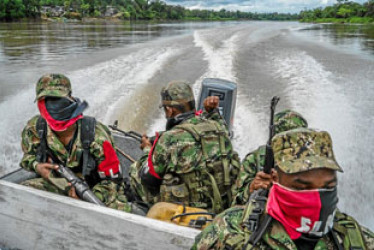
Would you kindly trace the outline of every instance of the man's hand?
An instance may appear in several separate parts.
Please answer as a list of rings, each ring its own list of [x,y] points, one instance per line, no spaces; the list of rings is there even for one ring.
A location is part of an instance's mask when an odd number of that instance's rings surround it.
[[[219,104],[219,97],[215,96],[208,96],[204,101],[204,108],[208,113],[215,109],[216,108],[218,108]]]
[[[41,175],[42,178],[48,180],[51,172],[51,170],[56,170],[58,169],[58,165],[50,163],[38,163],[35,169],[37,173]]]
[[[69,183],[69,187],[70,185],[71,187],[68,192],[68,196],[72,198],[80,200],[80,199],[76,193],[75,188],[75,187],[70,184],[72,183]]]
[[[141,143],[140,148],[143,149],[147,147],[152,147],[152,145],[149,139],[146,134],[143,134],[141,141]]]
[[[262,171],[260,172],[258,172],[255,177],[251,184],[250,183],[249,192],[251,193],[254,191],[262,188],[263,189],[269,189],[272,183],[272,178],[271,174],[267,174]]]

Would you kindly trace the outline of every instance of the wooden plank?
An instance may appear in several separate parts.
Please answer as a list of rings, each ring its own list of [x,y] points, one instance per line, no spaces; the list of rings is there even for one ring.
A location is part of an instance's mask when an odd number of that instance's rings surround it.
[[[200,231],[183,227],[103,207],[47,192],[42,191],[0,180],[0,247],[27,249],[152,249],[189,249],[192,245],[195,237]]]

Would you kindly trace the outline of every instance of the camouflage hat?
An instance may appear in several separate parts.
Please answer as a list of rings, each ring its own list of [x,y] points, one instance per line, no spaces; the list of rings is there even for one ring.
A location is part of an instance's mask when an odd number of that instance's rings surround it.
[[[44,75],[38,80],[36,88],[36,97],[35,101],[41,98],[46,96],[57,97],[66,97],[70,95],[71,95],[71,84],[69,79],[65,76],[61,74],[48,74]]]
[[[291,130],[275,135],[272,140],[272,146],[274,154],[274,162],[282,171],[288,174],[298,173],[320,168],[326,168],[343,172],[341,168],[336,161],[333,153],[331,137],[327,132],[303,128],[299,128],[297,129]]]
[[[165,87],[161,90],[161,94],[162,104],[159,106],[184,106],[192,102],[194,103],[195,101],[192,89],[191,88],[187,82],[181,81],[173,81],[169,83],[168,83],[166,87]]]
[[[307,128],[308,124],[304,117],[300,114],[291,110],[283,110],[285,111],[278,112],[274,117],[274,134],[276,134],[290,130],[298,128]]]

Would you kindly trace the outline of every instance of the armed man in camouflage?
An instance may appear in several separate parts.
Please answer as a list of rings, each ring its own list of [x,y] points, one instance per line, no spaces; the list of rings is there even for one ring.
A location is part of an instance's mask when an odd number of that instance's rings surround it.
[[[218,111],[218,97],[209,97],[204,101],[205,113],[199,114],[195,109],[195,101],[191,87],[187,83],[178,81],[169,83],[161,92],[162,102],[160,106],[164,109],[167,120],[166,131],[158,134],[152,146],[148,138],[143,137],[142,147],[145,153],[143,157],[132,167],[132,185],[145,202],[152,204],[159,202],[178,202],[191,207],[203,208],[215,213],[221,212],[232,203],[231,188],[239,170],[239,160],[237,155],[233,150],[231,142],[228,136],[228,131]]]
[[[261,188],[266,189],[270,188],[271,180],[271,175],[263,172],[263,167],[265,163],[265,158],[266,148],[264,144],[256,150],[247,154],[247,155],[242,162],[240,170],[238,179],[236,181],[234,188],[234,197],[232,206],[235,205],[243,205],[247,203],[250,196],[253,191]],[[285,110],[275,114],[274,119],[274,134],[276,134],[297,128],[307,128],[308,125],[306,119],[303,118],[301,114],[291,110]]]
[[[72,170],[79,177],[84,178],[99,199],[104,202],[107,206],[126,211],[130,209],[125,197],[118,195],[116,182],[119,178],[120,172],[119,161],[115,152],[111,135],[107,127],[90,117],[83,117],[82,112],[89,106],[85,101],[81,102],[78,98],[72,96],[71,84],[69,79],[61,74],[46,74],[39,79],[36,88],[36,99],[40,114],[33,117],[27,124],[22,133],[22,149],[24,154],[20,164],[24,169],[38,173],[42,177],[26,181],[22,184],[39,189],[78,198],[74,190],[67,181],[56,174],[57,164],[62,164]]]
[[[249,201],[246,207],[240,206],[231,208],[216,217],[212,224],[207,227],[201,234],[196,237],[196,242],[192,249],[285,249],[294,250],[325,249],[329,250],[338,249],[374,249],[374,234],[369,230],[361,226],[351,217],[341,212],[337,208],[338,199],[337,194],[337,171],[342,172],[334,157],[330,135],[326,132],[322,132],[310,129],[300,128],[281,133],[273,137],[272,146],[274,154],[275,168],[272,172],[273,184],[267,199],[266,208],[257,222],[251,220],[257,206],[256,202]]]

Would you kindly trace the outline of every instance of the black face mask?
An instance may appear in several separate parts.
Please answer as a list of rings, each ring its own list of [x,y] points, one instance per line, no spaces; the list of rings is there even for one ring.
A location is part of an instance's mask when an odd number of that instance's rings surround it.
[[[76,98],[73,100],[71,100],[67,98],[51,97],[47,97],[45,100],[45,105],[48,112],[51,116],[53,119],[61,121],[66,121],[76,117],[81,114],[88,107],[88,103],[85,101],[81,102],[80,99]]]
[[[169,130],[175,126],[179,124],[185,120],[186,120],[194,116],[195,115],[195,111],[191,111],[181,114],[178,115],[172,118],[167,118],[166,129],[167,130]]]

